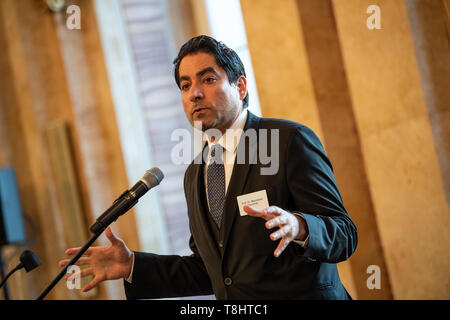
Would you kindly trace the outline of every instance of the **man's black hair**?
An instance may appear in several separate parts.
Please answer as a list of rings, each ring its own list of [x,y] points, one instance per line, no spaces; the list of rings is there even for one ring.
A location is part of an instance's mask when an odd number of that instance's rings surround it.
[[[180,89],[179,67],[182,60],[185,56],[199,52],[209,53],[215,57],[217,63],[227,74],[230,84],[234,84],[240,76],[246,77],[245,69],[241,60],[234,50],[228,47],[222,42],[218,41],[211,37],[202,34],[201,36],[195,37],[186,42],[181,48],[177,56],[173,62],[175,66],[174,74],[177,85]],[[248,107],[249,98],[248,91],[243,101],[243,108]]]

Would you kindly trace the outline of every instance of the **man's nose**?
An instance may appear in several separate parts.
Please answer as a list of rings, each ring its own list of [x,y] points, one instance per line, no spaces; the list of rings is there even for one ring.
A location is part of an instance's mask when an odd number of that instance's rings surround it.
[[[191,101],[195,102],[196,101],[203,99],[204,95],[203,91],[199,87],[195,86],[192,86],[191,91]]]

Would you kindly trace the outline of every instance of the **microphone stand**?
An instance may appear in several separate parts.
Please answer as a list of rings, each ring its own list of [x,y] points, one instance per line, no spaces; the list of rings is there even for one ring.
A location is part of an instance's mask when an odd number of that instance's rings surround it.
[[[70,266],[75,264],[78,260],[87,250],[95,241],[101,234],[104,230],[105,229],[102,229],[93,234],[91,237],[79,251],[72,259],[60,272],[53,280],[45,289],[40,295],[37,299],[38,300],[42,300],[53,288],[59,281],[67,272],[67,270]]]
[[[42,300],[65,274],[70,266],[75,264],[78,260],[110,224],[115,221],[123,214],[133,207],[137,203],[139,198],[149,190],[160,183],[164,176],[159,168],[154,167],[146,172],[143,178],[131,189],[126,191],[114,201],[113,206],[103,213],[90,228],[90,230],[93,234],[90,238],[79,251],[44,290],[36,300]]]
[[[90,238],[79,251],[60,272],[38,297],[37,300],[42,300],[67,272],[67,270],[70,266],[75,264],[78,260],[87,250],[103,232],[111,223],[118,219],[119,216],[123,214],[134,206],[138,201],[127,189],[121,196],[114,201],[114,204],[116,204],[117,214],[111,214],[110,209],[104,212],[90,228],[90,230],[93,234]]]

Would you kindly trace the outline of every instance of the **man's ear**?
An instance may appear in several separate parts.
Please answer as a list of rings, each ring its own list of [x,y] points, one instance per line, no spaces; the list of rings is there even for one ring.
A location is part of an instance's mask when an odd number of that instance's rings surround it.
[[[244,76],[240,76],[237,80],[236,82],[236,86],[237,86],[240,98],[242,100],[244,99],[247,93],[247,81],[245,77]]]

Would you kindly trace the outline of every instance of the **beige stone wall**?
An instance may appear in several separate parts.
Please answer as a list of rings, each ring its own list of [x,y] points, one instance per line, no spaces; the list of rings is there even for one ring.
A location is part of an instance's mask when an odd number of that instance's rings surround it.
[[[384,249],[394,297],[400,299],[430,298],[435,299],[448,299],[450,295],[448,271],[450,267],[450,257],[449,214],[429,118],[425,102],[408,19],[404,1],[377,1],[381,11],[381,30],[368,30],[364,25],[365,11],[372,1],[350,1],[335,0],[333,3],[356,117],[378,224],[378,229]]]
[[[426,105],[429,116],[444,186],[447,198],[447,204],[450,205],[450,165],[449,161],[450,155],[450,91],[447,89],[450,88],[450,1],[431,1],[409,0],[405,2],[411,28],[416,56]]]
[[[289,119],[303,123],[313,129],[319,137],[323,138],[321,126],[307,59],[302,31],[299,22],[299,15],[295,1],[265,1],[252,0],[248,1],[241,1],[241,6],[246,29],[249,49],[251,54],[261,107],[263,116]]]

